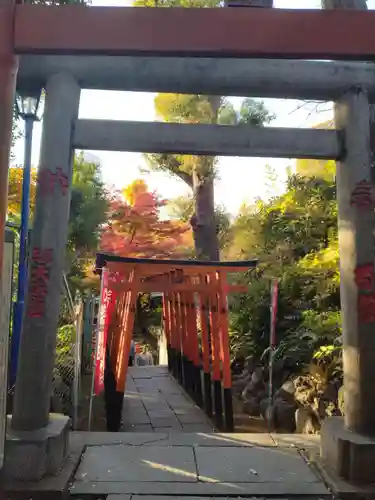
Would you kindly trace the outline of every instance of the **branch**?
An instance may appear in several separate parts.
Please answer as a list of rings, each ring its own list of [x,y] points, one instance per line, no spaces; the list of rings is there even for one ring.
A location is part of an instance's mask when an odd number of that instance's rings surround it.
[[[176,175],[182,180],[191,188],[193,188],[193,181],[192,176],[184,172],[180,171],[178,172],[172,172]]]

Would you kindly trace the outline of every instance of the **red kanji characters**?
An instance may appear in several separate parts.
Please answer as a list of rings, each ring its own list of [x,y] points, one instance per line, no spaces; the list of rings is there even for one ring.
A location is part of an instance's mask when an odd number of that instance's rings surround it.
[[[369,294],[358,294],[358,323],[363,324],[375,322],[375,293]]]
[[[34,318],[39,318],[44,316],[45,310],[45,298],[48,290],[49,274],[49,268],[53,258],[53,250],[49,248],[49,249],[34,248],[32,253],[30,282],[31,288],[30,299],[28,305],[27,316]]]
[[[34,248],[32,254],[32,259],[34,262],[41,263],[49,264],[52,262],[53,256],[53,249],[46,249]]]
[[[367,180],[363,180],[357,184],[351,195],[350,204],[360,210],[371,209],[373,205],[372,190],[372,186]]]
[[[355,283],[357,284],[359,291],[372,291],[374,286],[374,263],[369,263],[371,264],[367,264],[359,266],[355,269]]]
[[[54,194],[55,190],[55,187],[58,187],[64,196],[67,194],[69,186],[69,181],[67,176],[63,172],[62,168],[58,167],[53,173],[50,169],[42,169],[39,175],[39,181],[41,189],[42,196],[45,196],[49,194]]]

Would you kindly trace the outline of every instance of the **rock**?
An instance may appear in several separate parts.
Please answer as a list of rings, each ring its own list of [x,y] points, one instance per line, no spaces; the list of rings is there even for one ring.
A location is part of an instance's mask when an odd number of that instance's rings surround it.
[[[295,432],[296,427],[295,414],[297,407],[296,403],[291,404],[284,400],[280,399],[274,401],[274,419],[276,428],[287,432],[291,433]]]
[[[249,383],[250,379],[250,375],[245,376],[247,377],[236,379],[238,380],[234,380],[232,384],[232,389],[234,394],[241,395],[241,394],[248,383]]]
[[[282,385],[281,389],[282,389],[286,392],[293,395],[295,394],[296,390],[294,383],[292,380],[288,380]]]
[[[256,368],[256,365],[255,360],[253,356],[248,356],[245,360],[244,372],[248,372],[246,373],[251,374],[255,371]]]
[[[295,405],[295,400],[294,393],[291,393],[287,391],[282,387],[281,388],[277,390],[275,394],[274,399],[276,401],[280,400],[285,402],[291,405]]]
[[[233,374],[234,375],[239,375],[243,371],[244,365],[244,360],[242,356],[241,358],[235,359],[232,361],[230,367]]]
[[[260,400],[261,396],[265,393],[266,387],[265,389],[265,384],[262,377],[262,369],[257,368],[252,374],[250,380],[243,391],[242,396],[243,400],[247,400],[255,396]]]
[[[259,416],[260,414],[260,405],[259,401],[255,398],[251,398],[243,402],[243,412],[251,416]]]
[[[341,415],[341,412],[339,408],[338,401],[338,394],[339,390],[336,382],[330,382],[327,386],[320,397],[318,403],[318,413],[320,418],[323,419],[327,416],[334,416]]]
[[[315,416],[312,411],[308,408],[298,408],[295,413],[296,433],[305,434],[316,434],[320,427],[320,426]]]

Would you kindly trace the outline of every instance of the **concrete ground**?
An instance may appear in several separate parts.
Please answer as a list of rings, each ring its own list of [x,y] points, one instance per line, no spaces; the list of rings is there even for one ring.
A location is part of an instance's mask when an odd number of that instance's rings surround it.
[[[71,497],[80,498],[101,498],[106,497],[110,500],[147,500],[164,500],[165,496],[183,497],[189,496],[193,500],[197,500],[201,497],[266,497],[301,496],[319,499],[331,496],[321,478],[305,459],[302,450],[308,448],[315,449],[317,443],[315,437],[260,434],[229,434],[215,433],[204,415],[183,392],[164,367],[131,368],[126,394],[123,415],[124,433],[72,433],[72,440],[85,448],[70,490]]]

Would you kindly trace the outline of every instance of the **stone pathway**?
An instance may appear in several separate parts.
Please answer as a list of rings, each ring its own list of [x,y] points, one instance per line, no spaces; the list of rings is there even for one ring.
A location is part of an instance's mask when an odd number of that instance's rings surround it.
[[[183,392],[164,367],[131,368],[129,373],[123,415],[125,432],[72,433],[72,440],[84,451],[69,494],[77,500],[85,498],[116,500],[166,500],[172,496],[176,498],[188,497],[192,500],[202,500],[206,498],[231,497],[243,498],[254,497],[262,498],[269,497],[277,498],[295,496],[318,500],[332,498],[324,483],[302,456],[301,450],[311,441],[303,436],[298,442],[298,436],[261,434],[226,434],[213,432],[205,416]],[[312,440],[312,447],[317,444]]]
[[[132,432],[155,432],[169,430],[185,432],[212,432],[213,428],[204,414],[183,391],[175,380],[169,375],[167,367],[158,366],[150,367],[131,367],[129,371],[123,409],[123,431]]]

